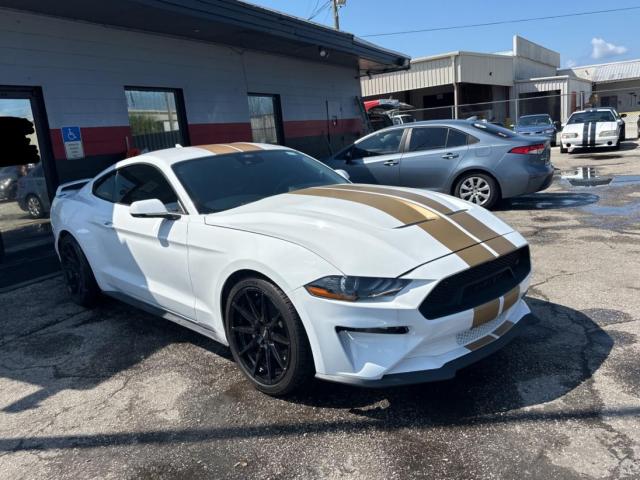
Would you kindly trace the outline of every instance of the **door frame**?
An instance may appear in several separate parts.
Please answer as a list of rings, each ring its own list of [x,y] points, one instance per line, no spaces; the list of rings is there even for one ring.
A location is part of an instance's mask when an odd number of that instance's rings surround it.
[[[0,100],[5,99],[24,99],[30,101],[32,113],[34,118],[34,127],[38,142],[40,159],[43,169],[49,200],[52,201],[59,183],[59,179],[54,157],[49,125],[43,95],[42,87],[36,86],[12,86],[0,85]]]

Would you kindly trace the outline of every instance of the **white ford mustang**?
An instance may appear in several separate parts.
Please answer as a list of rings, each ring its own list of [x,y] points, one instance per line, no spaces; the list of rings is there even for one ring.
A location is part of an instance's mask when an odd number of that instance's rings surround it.
[[[228,345],[238,365],[259,390],[276,395],[290,393],[312,377],[367,386],[394,385],[452,378],[457,370],[502,347],[531,316],[522,298],[528,287],[531,269],[528,246],[522,236],[484,209],[446,195],[414,189],[350,184],[343,176],[310,157],[285,147],[245,143],[160,150],[119,162],[92,179],[61,185],[56,193],[51,218],[58,252],[69,291],[75,301],[86,306],[94,304],[101,292],[151,311]]]
[[[569,118],[561,133],[561,150],[564,154],[577,148],[612,147],[619,150],[622,136],[621,129],[624,128],[624,122],[618,120],[614,115],[611,109],[607,108],[601,109],[592,109],[574,112]]]

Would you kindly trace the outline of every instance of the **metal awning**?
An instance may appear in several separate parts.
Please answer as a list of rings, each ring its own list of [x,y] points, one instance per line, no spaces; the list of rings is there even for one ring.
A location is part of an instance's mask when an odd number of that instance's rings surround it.
[[[0,0],[1,7],[147,32],[167,35],[261,51],[286,55],[313,61],[358,68],[361,75],[374,74],[409,68],[409,56],[379,47],[347,33],[281,13],[235,0],[110,0],[98,1],[76,0],[55,1],[47,0]],[[328,54],[321,57],[321,51]]]

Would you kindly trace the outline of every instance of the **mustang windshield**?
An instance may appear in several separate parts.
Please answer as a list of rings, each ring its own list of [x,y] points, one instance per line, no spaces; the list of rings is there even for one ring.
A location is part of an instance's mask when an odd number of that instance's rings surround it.
[[[200,213],[206,214],[230,209],[271,196],[311,187],[347,183],[343,177],[328,167],[299,152],[287,150],[263,150],[206,157],[180,162],[173,166],[173,170],[189,195]]]
[[[579,113],[575,113],[568,119],[568,124],[576,124],[592,122],[614,122],[616,121],[611,111],[602,110],[604,111],[592,111]]]

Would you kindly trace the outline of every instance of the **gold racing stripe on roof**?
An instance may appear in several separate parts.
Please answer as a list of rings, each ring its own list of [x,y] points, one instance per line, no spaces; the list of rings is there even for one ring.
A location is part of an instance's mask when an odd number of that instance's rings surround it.
[[[199,145],[195,147],[207,150],[215,154],[219,154],[238,153],[240,150],[229,145],[225,144],[211,144],[207,145]]]
[[[332,188],[310,188],[291,192],[292,194],[316,196],[336,199],[354,202],[374,208],[388,214],[393,217],[404,225],[417,223],[432,220],[438,217],[430,211],[408,203],[396,198],[367,192],[341,190]]]
[[[439,202],[426,196],[415,193],[389,187],[372,185],[339,184],[331,187],[334,188],[343,188],[353,190],[366,191],[385,194],[403,198],[418,203],[435,211],[438,213],[445,215],[452,213],[454,210]]]
[[[474,308],[472,328],[482,325],[498,317],[500,306],[500,299],[499,298],[490,301],[486,303]]]
[[[229,145],[238,149],[242,151],[243,152],[248,152],[253,151],[264,150],[263,148],[257,145],[249,143],[243,142],[236,142],[229,144]]]

